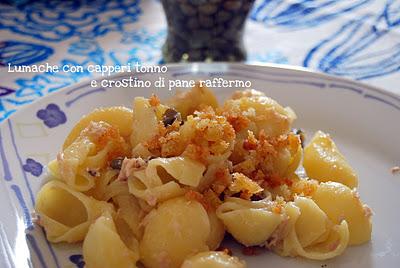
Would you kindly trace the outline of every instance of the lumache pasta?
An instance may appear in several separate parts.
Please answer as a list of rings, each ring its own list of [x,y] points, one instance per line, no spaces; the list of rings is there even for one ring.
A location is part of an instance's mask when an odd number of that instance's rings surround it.
[[[296,117],[293,110],[282,106],[261,92],[254,90],[238,91],[220,106],[211,90],[197,85],[192,89],[163,102],[156,96],[134,98],[132,109],[121,107],[100,108],[83,117],[69,133],[58,156],[47,165],[52,179],[44,185],[37,195],[36,211],[40,216],[39,224],[43,227],[50,242],[83,242],[83,257],[88,268],[128,267],[165,268],[247,268],[245,261],[230,255],[228,250],[219,250],[225,236],[229,234],[239,243],[246,247],[257,246],[284,256],[299,256],[310,259],[325,260],[341,255],[347,247],[367,242],[372,238],[371,210],[361,202],[357,192],[358,177],[328,134],[318,131],[304,150],[298,131],[290,130]]]
[[[138,248],[134,246],[129,247],[121,238],[121,237],[117,231],[113,218],[110,214],[104,214],[97,219],[90,227],[83,243],[83,254],[85,257],[85,267],[89,268],[104,267],[136,268],[136,263],[139,257],[138,252]]]

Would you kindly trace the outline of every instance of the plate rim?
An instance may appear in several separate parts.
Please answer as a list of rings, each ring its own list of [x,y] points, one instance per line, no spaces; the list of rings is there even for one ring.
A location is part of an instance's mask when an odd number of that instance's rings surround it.
[[[221,65],[222,66],[227,66],[227,71],[232,70],[232,66],[237,66],[245,68],[250,72],[254,66],[254,68],[260,68],[260,73],[265,71],[266,72],[274,70],[283,72],[292,71],[293,73],[297,73],[304,76],[304,78],[310,77],[314,79],[321,79],[327,82],[330,80],[344,83],[348,85],[353,85],[361,87],[363,89],[370,90],[384,96],[394,95],[394,99],[400,104],[399,96],[395,94],[390,94],[391,92],[386,90],[377,88],[349,79],[334,76],[316,72],[310,69],[296,66],[291,66],[276,64],[253,64],[231,63],[193,63],[191,64],[167,64],[167,66],[171,67],[171,72],[178,71],[189,71],[193,74],[197,73],[191,69],[195,66],[202,66],[199,72],[203,71],[207,72],[207,66],[212,66],[213,70],[215,70],[215,66]],[[89,77],[79,82],[72,84],[54,92],[48,94],[42,98],[36,100],[31,104],[39,103],[43,104],[51,98],[58,98],[67,92],[81,87],[90,86],[90,80],[99,80],[107,78],[116,79],[127,75],[127,72],[124,73],[118,73],[107,76],[94,78],[92,79]],[[10,119],[12,120],[16,117],[25,115],[23,114],[33,107],[31,105],[26,105],[0,123],[0,128],[4,128]],[[110,90],[114,90],[118,88],[110,88]],[[289,75],[286,79],[291,79]],[[153,76],[158,74],[149,74]],[[133,72],[129,74],[135,74]]]

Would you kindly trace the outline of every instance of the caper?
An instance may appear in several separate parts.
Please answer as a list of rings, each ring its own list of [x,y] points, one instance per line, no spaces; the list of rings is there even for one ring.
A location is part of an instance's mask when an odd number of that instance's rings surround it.
[[[294,128],[293,130],[292,128],[292,132],[297,135],[299,136],[301,143],[302,148],[304,148],[305,142],[305,134],[303,130],[302,129],[298,129]]]
[[[122,157],[118,157],[114,159],[113,159],[110,164],[111,168],[116,170],[120,170],[121,169],[124,158]]]
[[[172,108],[170,108],[166,110],[163,116],[163,123],[165,127],[166,127],[173,124],[175,121],[176,120],[181,121],[181,114],[174,109]]]

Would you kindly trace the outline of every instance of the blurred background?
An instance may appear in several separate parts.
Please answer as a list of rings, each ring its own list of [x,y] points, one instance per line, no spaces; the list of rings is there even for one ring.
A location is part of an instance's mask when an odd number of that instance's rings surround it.
[[[20,108],[49,93],[82,80],[94,77],[92,73],[7,73],[7,65],[27,65],[48,63],[52,65],[88,65],[92,64],[123,65],[130,63],[158,64],[168,61],[185,61],[242,60],[248,63],[274,63],[301,66],[329,74],[351,78],[395,92],[400,93],[400,0],[258,0],[254,1],[238,0],[129,0],[45,1],[1,0],[0,5],[0,122]],[[193,41],[187,43],[168,34],[167,22],[162,5],[169,7],[170,24],[187,27],[174,32],[184,32],[183,39]],[[198,55],[196,39],[201,32],[205,35],[199,39],[204,43],[211,38],[204,29],[212,31],[213,47],[199,58],[192,55]],[[182,44],[193,49],[193,54],[165,57]],[[216,50],[214,44],[218,43],[217,37],[224,34],[229,39],[219,44],[220,51]],[[236,46],[230,57],[214,56]],[[242,27],[247,14],[247,20],[242,42]],[[164,58],[162,48],[168,36],[171,41],[164,48]],[[198,30],[186,32],[190,24]]]

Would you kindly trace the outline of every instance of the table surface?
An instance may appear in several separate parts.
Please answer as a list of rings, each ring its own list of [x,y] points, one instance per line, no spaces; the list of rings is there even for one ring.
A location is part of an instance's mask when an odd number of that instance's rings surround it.
[[[91,64],[120,65],[137,62],[155,65],[161,61],[160,49],[166,36],[166,24],[161,5],[158,0],[122,0],[118,1],[99,0],[95,1],[37,1],[25,6],[12,6],[0,3],[0,122],[22,107],[49,93],[83,80],[95,77],[93,73],[74,73],[70,72],[50,73],[8,73],[7,63],[28,65],[48,63],[52,65],[81,65],[86,66]],[[245,42],[248,53],[248,63],[260,62],[286,64],[302,66],[334,75],[347,77],[400,94],[400,0],[343,0],[339,1],[325,0],[257,0],[249,17],[245,34]]]

